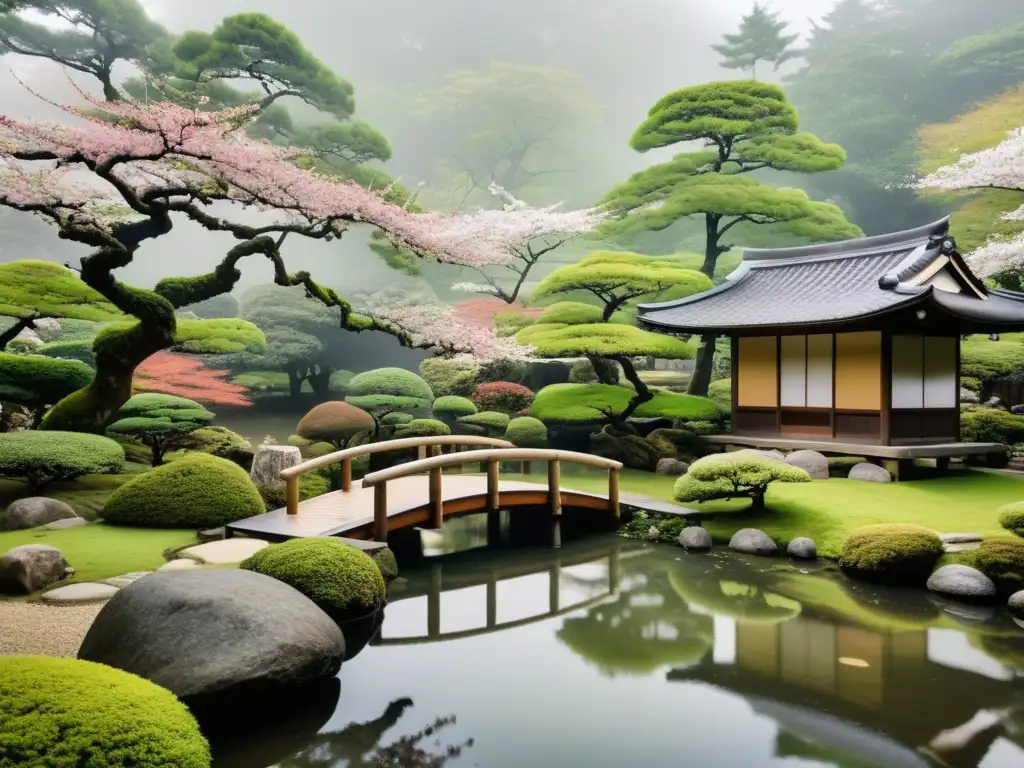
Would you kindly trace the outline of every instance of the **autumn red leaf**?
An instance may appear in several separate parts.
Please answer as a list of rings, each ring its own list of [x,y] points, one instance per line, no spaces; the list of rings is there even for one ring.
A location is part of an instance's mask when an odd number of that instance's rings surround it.
[[[501,313],[512,313],[521,314],[528,317],[537,317],[544,312],[544,308],[529,309],[516,304],[509,304],[497,298],[477,298],[465,300],[453,306],[453,313],[462,321],[473,326],[493,329],[495,315]]]
[[[160,351],[154,354],[136,368],[133,380],[133,390],[156,392],[188,398],[204,405],[219,406],[249,406],[253,403],[245,395],[245,388],[232,383],[226,379],[231,375],[229,371],[213,368],[194,358],[178,354]]]

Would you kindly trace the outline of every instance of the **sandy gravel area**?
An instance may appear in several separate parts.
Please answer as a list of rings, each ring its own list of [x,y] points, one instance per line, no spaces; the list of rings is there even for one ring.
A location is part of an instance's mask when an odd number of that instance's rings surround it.
[[[57,607],[27,602],[0,600],[0,656],[22,654],[74,657],[90,626],[104,604],[100,602],[73,606],[61,606]]]

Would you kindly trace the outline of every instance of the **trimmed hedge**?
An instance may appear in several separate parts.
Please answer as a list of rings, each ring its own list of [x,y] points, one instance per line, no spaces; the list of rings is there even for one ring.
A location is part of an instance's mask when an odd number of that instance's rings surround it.
[[[320,404],[313,408],[301,419],[296,428],[296,433],[301,437],[312,442],[329,442],[339,450],[345,447],[351,438],[360,432],[373,429],[375,425],[373,417],[362,409],[343,401],[332,401]]]
[[[382,576],[387,583],[398,577],[399,570],[398,563],[393,551],[387,547],[374,551],[370,556],[380,571]]]
[[[544,423],[534,417],[524,416],[511,419],[508,424],[505,434],[505,439],[521,448],[541,448],[546,446],[548,442],[548,432]]]
[[[38,347],[36,353],[47,357],[78,361],[87,365],[91,368],[95,368],[95,356],[91,339],[73,339],[50,342]]]
[[[451,435],[451,428],[446,424],[436,419],[414,419],[395,429],[394,438],[428,437],[434,436]]]
[[[1007,537],[986,538],[976,551],[966,553],[966,561],[972,564],[990,578],[995,584],[1000,593],[1007,594],[1024,589],[1024,539]]]
[[[188,528],[199,529],[214,528],[266,512],[263,499],[246,471],[233,462],[205,454],[187,456],[134,478],[113,492],[101,515],[108,524],[160,528]]]
[[[191,713],[172,693],[140,677],[100,664],[73,659],[36,656],[0,657],[0,765],[34,768],[210,768],[210,749]]]
[[[923,584],[944,552],[942,541],[938,534],[924,526],[894,523],[869,525],[856,529],[844,542],[840,551],[839,566],[852,576],[866,580],[894,583]]]
[[[498,411],[511,414],[529,408],[534,396],[533,392],[528,388],[522,385],[509,382],[491,382],[477,386],[470,399],[480,411]]]
[[[471,415],[477,413],[478,409],[474,402],[468,398],[459,396],[449,396],[438,397],[433,404],[432,409],[435,416],[440,416],[444,415],[456,418]]]
[[[962,440],[966,442],[996,442],[1008,445],[1024,442],[1024,416],[1016,415],[1000,409],[983,408],[975,411],[962,411],[960,419]]]
[[[381,368],[358,374],[351,379],[348,386],[349,394],[346,398],[346,402],[367,410],[404,410],[429,406],[435,398],[433,393],[426,381],[416,374],[402,368]]]
[[[482,412],[461,418],[457,421],[463,425],[467,425],[484,429],[488,433],[503,433],[507,428],[510,422],[510,418],[507,414],[494,411],[484,411]]]
[[[732,383],[731,379],[719,379],[710,383],[708,390],[708,397],[726,411],[730,412],[732,408]]]
[[[994,378],[1011,375],[1014,371],[1024,368],[1024,345],[1020,334],[1002,334],[999,341],[991,341],[984,335],[971,336],[965,341],[961,342],[961,375],[983,381]]]
[[[51,431],[21,431],[0,434],[0,477],[11,477],[25,480],[31,490],[35,491],[50,482],[68,480],[87,474],[117,474],[123,470],[125,461],[124,449],[116,442],[103,436],[71,432]]]
[[[335,619],[339,621],[361,617],[381,607],[386,597],[385,581],[381,570],[371,557],[360,550],[336,539],[324,537],[296,539],[264,548],[242,562],[240,567],[277,579],[303,593]]]
[[[86,386],[92,381],[94,373],[91,367],[80,361],[30,355],[22,355],[0,352],[0,401],[8,401],[24,405],[38,406],[53,405],[68,395]]]
[[[380,419],[380,423],[385,426],[389,426],[396,427],[408,424],[416,418],[413,415],[405,413],[390,413],[385,415]]]
[[[572,301],[564,301],[549,306],[536,321],[536,324],[551,324],[570,325],[597,324],[603,322],[602,316],[603,312],[601,308],[596,306]]]
[[[599,384],[575,384],[567,383],[550,385],[537,393],[530,409],[530,415],[546,423],[563,424],[599,423],[605,419],[603,411],[623,412],[636,392],[630,387]],[[719,408],[711,399],[668,392],[657,392],[651,400],[641,405],[633,415],[638,418],[656,418],[661,417],[686,421],[705,421],[718,419],[721,415]]]
[[[999,509],[1000,516],[998,520],[1001,526],[1008,531],[1018,536],[1024,537],[1024,502],[1016,502],[1016,503],[1004,506]]]

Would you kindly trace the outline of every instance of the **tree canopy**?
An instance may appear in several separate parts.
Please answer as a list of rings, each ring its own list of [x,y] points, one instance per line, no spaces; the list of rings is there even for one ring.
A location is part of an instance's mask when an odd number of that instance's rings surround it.
[[[166,451],[176,443],[212,421],[215,415],[195,401],[170,395],[155,393],[144,393],[133,396],[121,407],[114,422],[107,429],[108,433],[125,436],[137,439],[150,448],[152,453],[152,467],[162,464]]]
[[[773,68],[776,72],[782,64],[798,56],[799,52],[790,47],[798,38],[799,34],[784,34],[789,25],[786,21],[779,18],[779,13],[770,11],[767,7],[759,2],[755,2],[750,12],[742,17],[737,33],[725,33],[723,43],[711,45],[723,58],[721,65],[726,68],[750,71],[753,79],[757,78],[757,64],[762,61],[773,64]]]

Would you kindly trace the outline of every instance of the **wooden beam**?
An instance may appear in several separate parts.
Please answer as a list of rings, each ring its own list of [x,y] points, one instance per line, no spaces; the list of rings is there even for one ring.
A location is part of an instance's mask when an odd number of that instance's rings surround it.
[[[610,468],[608,471],[609,486],[608,490],[609,504],[609,509],[616,520],[621,519],[620,502],[620,471],[616,468]]]
[[[429,470],[429,500],[431,512],[431,527],[436,530],[440,530],[443,526],[443,512],[444,508],[442,486],[442,469],[438,467]],[[387,484],[382,484],[378,487],[383,487]]]
[[[373,533],[375,541],[386,542],[388,537],[387,504],[387,487],[386,483],[381,483],[374,488],[374,529]]]
[[[486,462],[487,484],[487,505],[489,510],[498,510],[500,505],[499,482],[499,463],[497,459],[491,459]]]
[[[558,459],[553,459],[548,462],[548,491],[551,514],[556,517],[561,516],[562,512],[560,489],[560,463]]]
[[[287,515],[297,515],[299,510],[300,493],[299,490],[299,479],[296,477],[285,478]]]
[[[341,480],[341,490],[345,492],[350,492],[352,488],[352,460],[349,458],[344,458],[341,463],[341,471],[342,475]]]

